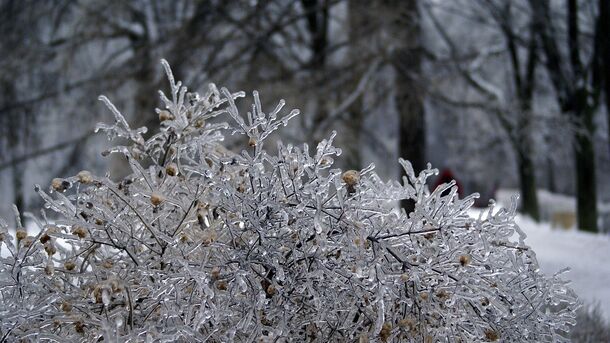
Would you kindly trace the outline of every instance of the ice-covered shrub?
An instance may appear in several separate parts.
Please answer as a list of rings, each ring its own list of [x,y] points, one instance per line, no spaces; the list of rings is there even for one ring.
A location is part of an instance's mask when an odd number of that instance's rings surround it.
[[[586,304],[577,310],[576,325],[571,329],[570,336],[573,343],[587,343],[610,342],[610,326],[606,320],[600,307],[599,304]]]
[[[251,110],[243,117],[235,102],[246,95],[242,92],[232,93],[211,85],[205,94],[190,93],[174,79],[167,64],[163,61],[171,86],[170,98],[160,93],[166,108],[157,110],[162,128],[145,140],[146,128],[132,130],[122,115],[105,97],[101,97],[116,118],[112,125],[98,125],[98,129],[129,142],[104,152],[124,155],[133,173],[119,182],[84,171],[75,176],[53,181],[49,188],[35,187],[54,217],[26,215],[38,224],[41,232],[30,237],[18,221],[16,238],[11,237],[7,222],[1,223],[0,311],[2,340],[101,341],[201,341],[216,342],[301,341],[414,342],[534,341],[561,342],[574,321],[575,295],[557,275],[548,279],[540,273],[534,252],[524,244],[525,236],[513,221],[515,209],[490,210],[476,220],[467,213],[477,195],[458,200],[454,184],[444,184],[430,193],[425,180],[437,171],[429,168],[416,175],[408,161],[400,161],[407,175],[402,182],[382,182],[371,167],[356,172],[332,169],[333,159],[342,152],[332,145],[334,133],[311,153],[308,147],[278,144],[278,154],[270,154],[263,148],[268,135],[299,113],[295,110],[283,115],[283,101],[267,113],[255,91]],[[221,146],[225,132],[239,136],[244,148],[241,153],[232,153]],[[399,199],[414,199],[416,210],[408,215],[396,209]]]

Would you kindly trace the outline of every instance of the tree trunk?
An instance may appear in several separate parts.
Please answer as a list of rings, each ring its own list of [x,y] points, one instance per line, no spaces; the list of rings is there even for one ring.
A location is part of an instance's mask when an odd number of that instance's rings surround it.
[[[533,161],[532,161],[531,157],[526,154],[518,153],[517,161],[519,173],[520,185],[520,191],[522,199],[521,202],[521,211],[536,221],[540,220],[539,208],[536,190],[536,179]]]
[[[589,109],[584,111],[584,116],[586,132],[578,131],[575,135],[575,149],[574,154],[575,158],[576,178],[577,208],[577,216],[578,228],[585,231],[598,232],[597,220],[598,216],[597,209],[597,202],[595,158],[593,138],[593,111]]]
[[[603,84],[606,108],[607,121],[609,130],[610,130],[610,66],[607,65],[610,63],[610,41],[608,37],[610,36],[610,2],[606,0],[599,0],[598,34],[596,36],[597,44],[599,44],[600,56],[598,60],[599,68],[598,72],[602,74],[601,77]],[[608,142],[610,145],[610,138]]]
[[[390,14],[395,14],[397,18],[390,18],[391,28],[390,32],[399,42],[391,57],[393,65],[396,71],[395,92],[395,98],[399,119],[399,155],[411,162],[415,171],[419,172],[426,167],[425,154],[425,125],[423,99],[422,92],[418,86],[416,78],[421,72],[420,27],[417,1],[412,1],[388,1],[394,7],[389,9]],[[400,204],[409,214],[414,208],[414,201],[404,201]]]
[[[349,37],[351,44],[349,48],[349,60],[354,66],[352,74],[352,82],[349,83],[347,89],[349,93],[358,86],[359,79],[366,70],[366,66],[361,63],[362,56],[362,52],[366,47],[367,42],[360,38],[366,33],[367,24],[373,19],[367,9],[371,5],[363,1],[354,1],[348,3],[348,9]],[[365,119],[363,95],[359,95],[357,99],[347,108],[347,120],[345,120],[345,132],[338,138],[341,143],[341,147],[343,151],[343,161],[342,165],[347,169],[354,169],[358,170],[363,167],[362,158],[361,138],[364,120]]]
[[[567,43],[569,55],[569,59],[562,58],[558,42],[559,38],[552,26],[549,1],[529,0],[535,14],[537,29],[543,48],[546,54],[546,65],[552,82],[557,93],[558,102],[565,114],[580,121],[582,125],[574,134],[574,150],[577,202],[577,209],[578,229],[588,231],[597,232],[597,207],[595,153],[593,139],[594,134],[593,115],[598,107],[598,99],[601,92],[600,63],[600,56],[602,52],[598,41],[592,57],[593,64],[592,77],[587,76],[588,70],[583,67],[580,54],[581,50],[579,41],[580,33],[578,17],[578,0],[567,0],[568,8],[566,22],[568,30]],[[601,33],[603,16],[601,14],[596,20],[596,37],[600,39],[607,39],[607,35]],[[608,13],[601,8],[602,13]]]

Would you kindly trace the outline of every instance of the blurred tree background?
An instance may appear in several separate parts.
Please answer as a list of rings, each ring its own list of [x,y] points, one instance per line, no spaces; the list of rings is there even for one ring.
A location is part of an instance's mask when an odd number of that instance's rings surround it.
[[[119,177],[124,170],[121,161],[109,161],[99,156],[106,139],[93,134],[95,123],[112,119],[96,98],[104,93],[138,126],[158,126],[156,90],[168,88],[158,60],[166,57],[178,78],[195,90],[203,90],[211,81],[235,90],[258,90],[272,103],[281,98],[304,113],[288,129],[283,141],[315,144],[336,129],[344,155],[339,164],[346,168],[362,168],[373,162],[381,176],[398,178],[398,156],[410,159],[416,169],[422,169],[428,161],[456,178],[465,193],[481,192],[481,206],[499,189],[516,189],[521,195],[521,211],[537,220],[553,220],[540,194],[562,194],[574,200],[573,218],[580,229],[610,231],[610,145],[608,137],[610,94],[610,4],[605,0],[380,0],[376,1],[318,0],[269,0],[231,1],[209,0],[103,0],[0,0],[0,190],[0,215],[8,216],[12,202],[26,210],[39,205],[32,184],[47,184],[56,176],[73,175],[86,166],[99,173],[109,168],[111,177]],[[243,142],[227,142],[230,148],[241,149]]]

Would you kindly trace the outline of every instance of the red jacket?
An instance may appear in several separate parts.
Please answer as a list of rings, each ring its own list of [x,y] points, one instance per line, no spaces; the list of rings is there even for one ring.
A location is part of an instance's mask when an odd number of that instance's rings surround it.
[[[454,176],[450,169],[446,168],[441,171],[441,172],[437,178],[432,189],[433,190],[437,188],[439,186],[444,183],[448,183],[453,180],[455,180],[456,184],[457,188],[458,186],[457,193],[460,199],[461,198],[463,197],[463,189],[461,184]],[[448,191],[444,193],[447,195]]]

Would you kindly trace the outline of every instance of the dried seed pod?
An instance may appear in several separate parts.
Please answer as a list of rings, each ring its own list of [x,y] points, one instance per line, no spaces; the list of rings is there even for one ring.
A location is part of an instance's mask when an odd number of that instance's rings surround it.
[[[218,281],[216,285],[218,289],[223,291],[227,290],[228,286],[226,281],[222,280],[220,281]]]
[[[76,265],[73,261],[66,261],[64,264],[64,268],[69,271],[71,271],[75,269]]]
[[[71,312],[72,308],[72,304],[69,302],[67,301],[63,301],[60,307],[62,311],[67,312]]]
[[[174,176],[178,175],[178,168],[176,164],[175,163],[171,163],[166,166],[166,174],[170,176]]]
[[[79,320],[74,323],[75,330],[77,333],[84,334],[85,328],[85,324],[81,321]]]
[[[27,236],[27,232],[23,229],[18,229],[16,232],[16,237],[18,241],[25,239]]]
[[[92,173],[86,170],[81,170],[77,175],[78,181],[83,184],[88,184],[92,182],[93,180],[93,178]]]
[[[205,120],[203,119],[197,119],[194,124],[194,127],[197,128],[203,128],[205,125]]]
[[[212,268],[211,273],[212,280],[218,280],[220,276],[220,268],[216,266]]]
[[[411,318],[404,318],[398,321],[398,326],[403,329],[410,331],[412,331],[414,330],[416,326],[416,321]]]
[[[465,266],[469,264],[471,260],[470,256],[468,255],[461,255],[459,258],[459,264],[460,262],[461,266]]]
[[[386,323],[383,324],[379,334],[380,339],[384,342],[386,342],[389,337],[390,337],[392,329],[392,325],[391,324],[386,322]]]
[[[349,193],[351,193],[355,192],[355,188],[357,184],[358,184],[360,179],[360,175],[358,171],[354,170],[348,170],[343,173],[341,177],[342,181],[346,184],[346,187]]]
[[[39,239],[42,244],[44,244],[48,242],[51,238],[47,233],[45,233],[41,235]]]
[[[165,110],[161,110],[158,115],[159,117],[159,121],[162,122],[170,120],[174,120],[175,118],[169,111]]]
[[[74,225],[72,228],[72,229],[71,233],[77,236],[81,239],[85,238],[87,235],[87,230],[83,227],[78,225]]]
[[[63,192],[68,186],[69,188],[70,183],[60,178],[54,178],[51,183],[51,185],[52,189],[59,192]]]
[[[50,243],[46,244],[45,245],[45,252],[50,256],[54,255],[57,251],[54,245]]]
[[[163,195],[157,193],[153,193],[150,198],[150,200],[151,204],[155,206],[159,206],[165,199]]]
[[[486,329],[485,332],[485,337],[487,341],[489,341],[493,342],[498,340],[499,339],[499,335],[495,330],[491,329]]]
[[[185,243],[189,241],[189,238],[187,234],[183,233],[180,236],[180,241],[181,243]]]

